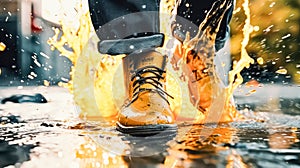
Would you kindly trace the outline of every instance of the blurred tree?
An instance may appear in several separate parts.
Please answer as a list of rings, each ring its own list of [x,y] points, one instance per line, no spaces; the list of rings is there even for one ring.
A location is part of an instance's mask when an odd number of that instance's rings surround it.
[[[251,39],[247,47],[247,51],[255,60],[261,57],[265,62],[257,62],[248,69],[243,71],[243,74],[245,81],[253,79],[263,82],[279,82],[288,83],[292,82],[300,84],[300,35],[299,31],[300,19],[300,1],[270,0],[265,1],[251,0],[249,7],[251,11],[251,23],[254,30],[251,35]],[[242,33],[245,17],[241,7],[243,0],[237,0],[234,14],[231,25],[232,38],[231,36],[232,53],[233,59],[239,59],[241,42],[243,37]],[[287,69],[287,74],[279,74],[275,72],[280,69]]]

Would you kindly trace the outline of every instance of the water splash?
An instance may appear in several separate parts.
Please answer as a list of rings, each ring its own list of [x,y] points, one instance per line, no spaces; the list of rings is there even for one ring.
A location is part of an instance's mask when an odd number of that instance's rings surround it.
[[[190,92],[191,99],[193,99],[193,105],[197,107],[201,114],[205,116],[198,117],[196,121],[198,123],[209,122],[232,121],[234,117],[238,116],[237,112],[231,102],[231,97],[233,90],[228,90],[221,81],[216,71],[214,63],[215,55],[215,39],[220,26],[221,21],[226,11],[233,5],[233,1],[229,0],[223,2],[219,1],[215,2],[203,21],[199,26],[197,34],[191,39],[189,32],[186,33],[186,37],[184,40],[182,45],[175,52],[181,59],[179,62],[183,69],[186,64],[195,75],[195,81],[189,81],[189,87],[196,85]],[[186,72],[187,77],[191,72]],[[197,76],[201,76],[198,81]],[[204,73],[209,75],[203,75]],[[197,84],[190,84],[195,83]]]
[[[77,28],[72,25],[70,27],[66,20],[61,19],[60,24],[62,27],[62,31],[58,28],[53,28],[55,35],[47,41],[49,45],[50,45],[52,50],[57,49],[60,53],[60,55],[67,57],[72,63],[74,66],[76,63],[76,61],[89,39],[91,30],[90,29],[92,25],[90,20],[89,17],[89,13],[84,11],[81,4],[77,6],[78,10],[79,22],[80,26]],[[67,83],[69,84],[60,84],[66,87],[71,91],[73,91],[73,87],[72,82]],[[74,76],[74,68],[72,68],[70,74],[72,80]],[[66,48],[66,44],[68,46],[67,47],[71,49],[71,51]]]
[[[68,88],[71,93],[73,94],[75,102],[80,108],[80,116],[92,118],[97,117],[106,117],[115,115],[117,111],[113,100],[113,96],[110,89],[114,75],[113,75],[117,68],[121,60],[121,57],[116,57],[112,58],[107,55],[100,55],[97,51],[96,47],[89,44],[97,44],[97,39],[94,32],[90,17],[89,12],[84,10],[82,3],[80,0],[76,9],[79,23],[71,24],[62,18],[60,22],[62,27],[62,31],[57,28],[54,29],[55,35],[47,41],[53,49],[57,49],[61,54],[59,54],[70,59],[73,65],[70,73],[71,79],[68,83],[59,82],[59,85]]]
[[[113,85],[114,74],[121,62],[122,56],[112,57],[105,55],[99,55],[96,49],[91,48],[90,50],[85,48],[92,34],[93,30],[90,29],[92,26],[88,12],[83,12],[82,5],[78,5],[77,9],[79,20],[79,26],[73,26],[61,20],[62,30],[54,29],[55,33],[54,37],[50,38],[48,42],[52,47],[60,51],[62,55],[66,56],[72,61],[73,65],[71,73],[71,80],[68,84],[61,83],[62,86],[68,87],[73,94],[75,88],[79,94],[74,95],[76,104],[79,105],[82,111],[81,116],[111,116],[117,114],[117,109],[114,103],[113,96],[109,88]],[[182,56],[181,64],[186,63],[192,50],[196,51],[197,55],[192,61],[196,65],[198,60],[203,60],[209,77],[205,79],[206,86],[200,90],[202,94],[202,98],[207,96],[211,99],[218,97],[226,97],[227,100],[223,111],[219,109],[219,113],[226,112],[224,116],[227,116],[225,120],[232,120],[232,117],[236,116],[236,111],[230,102],[233,91],[242,83],[243,79],[239,72],[254,61],[249,56],[245,48],[249,40],[249,36],[253,29],[250,23],[250,11],[248,7],[249,3],[246,0],[243,6],[247,17],[243,31],[244,33],[244,39],[242,43],[242,52],[240,61],[234,63],[233,70],[229,73],[230,81],[228,88],[220,87],[221,83],[218,75],[215,70],[213,62],[215,54],[214,47],[214,43],[219,26],[224,14],[234,1],[228,0],[225,1],[216,1],[206,18],[200,25],[197,35],[193,38],[187,33],[186,38],[179,52]],[[179,1],[162,1],[161,7],[161,12],[165,13],[169,13],[171,17],[177,14],[175,8],[179,5]],[[171,35],[169,28],[171,18],[165,17],[168,22],[161,21],[161,26],[162,30],[167,36]],[[169,77],[167,82],[168,86],[167,90],[176,93],[178,86],[170,85],[175,80]],[[190,100],[183,97],[180,99],[175,99],[171,104],[172,109],[176,111],[182,100]],[[203,113],[199,113],[198,121],[203,120]],[[75,68],[79,78],[74,82]],[[86,55],[79,60],[78,59],[81,55]],[[227,113],[231,113],[229,118]],[[88,89],[87,86],[93,86]],[[122,83],[120,79],[119,84]],[[186,90],[181,91],[188,92]]]
[[[229,73],[229,84],[226,90],[227,96],[226,106],[230,105],[230,98],[233,94],[234,90],[243,82],[243,78],[241,74],[241,71],[245,68],[249,68],[250,64],[254,64],[254,60],[249,56],[247,52],[246,47],[248,44],[250,38],[250,34],[253,32],[253,28],[251,24],[250,17],[249,0],[244,0],[244,2],[242,5],[244,11],[245,17],[246,15],[245,23],[243,29],[243,37],[244,35],[241,45],[241,56],[239,61],[234,61],[233,64],[233,68]]]

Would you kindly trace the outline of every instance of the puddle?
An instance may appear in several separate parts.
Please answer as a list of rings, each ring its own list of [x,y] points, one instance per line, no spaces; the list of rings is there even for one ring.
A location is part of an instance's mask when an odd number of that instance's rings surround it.
[[[247,120],[243,121],[221,124],[217,127],[213,125],[192,125],[185,123],[179,123],[178,133],[164,134],[148,137],[134,137],[115,131],[115,122],[106,120],[85,122],[71,115],[74,111],[72,101],[66,90],[57,88],[42,88],[43,93],[50,101],[45,104],[18,104],[8,103],[1,106],[0,143],[0,167],[11,165],[18,167],[139,167],[262,167],[300,167],[300,116],[269,112],[253,112],[249,110],[242,110],[243,115],[247,116]],[[65,109],[57,108],[58,105],[64,105]]]

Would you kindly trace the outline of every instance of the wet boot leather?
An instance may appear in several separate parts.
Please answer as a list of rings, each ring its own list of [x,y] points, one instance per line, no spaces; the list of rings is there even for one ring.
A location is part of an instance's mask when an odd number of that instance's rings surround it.
[[[212,79],[209,75],[207,69],[205,65],[205,58],[201,58],[197,53],[192,50],[187,53],[186,63],[185,64],[184,72],[188,78],[188,85],[190,101],[198,110],[204,114],[208,114],[210,108],[212,104],[214,94],[212,86]],[[221,118],[216,122],[228,122],[233,121],[233,118],[241,118],[241,116],[236,109],[233,98],[233,96],[226,106]],[[172,58],[171,63],[176,66],[179,60],[182,59],[182,53],[186,52],[184,48],[180,42],[176,47]],[[221,110],[224,107],[220,107]]]
[[[165,92],[165,79],[166,73],[165,69],[166,65],[167,57],[158,52],[152,50],[150,51],[144,51],[140,53],[134,53],[123,58],[124,77],[126,90],[128,90],[127,97],[128,95],[128,101],[124,105],[118,116],[118,123],[124,126],[144,126],[166,124],[174,124],[174,116],[170,108],[167,98],[172,97]]]

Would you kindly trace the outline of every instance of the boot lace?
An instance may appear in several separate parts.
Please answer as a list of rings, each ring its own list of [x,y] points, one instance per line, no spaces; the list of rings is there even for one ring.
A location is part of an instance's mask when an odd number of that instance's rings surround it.
[[[134,75],[132,76],[131,81],[135,81],[133,83],[133,95],[130,104],[137,100],[140,93],[143,92],[147,91],[148,92],[157,92],[168,104],[169,102],[166,97],[168,96],[169,97],[173,99],[175,98],[162,89],[163,88],[163,84],[159,81],[162,79],[164,79],[163,74],[167,72],[155,66],[147,66],[145,67],[144,67],[134,71],[133,72]],[[142,84],[143,86],[145,84],[149,84],[153,86],[155,87],[153,88],[141,88]],[[151,75],[144,77],[144,75],[143,74],[147,73],[147,74],[151,73]]]

